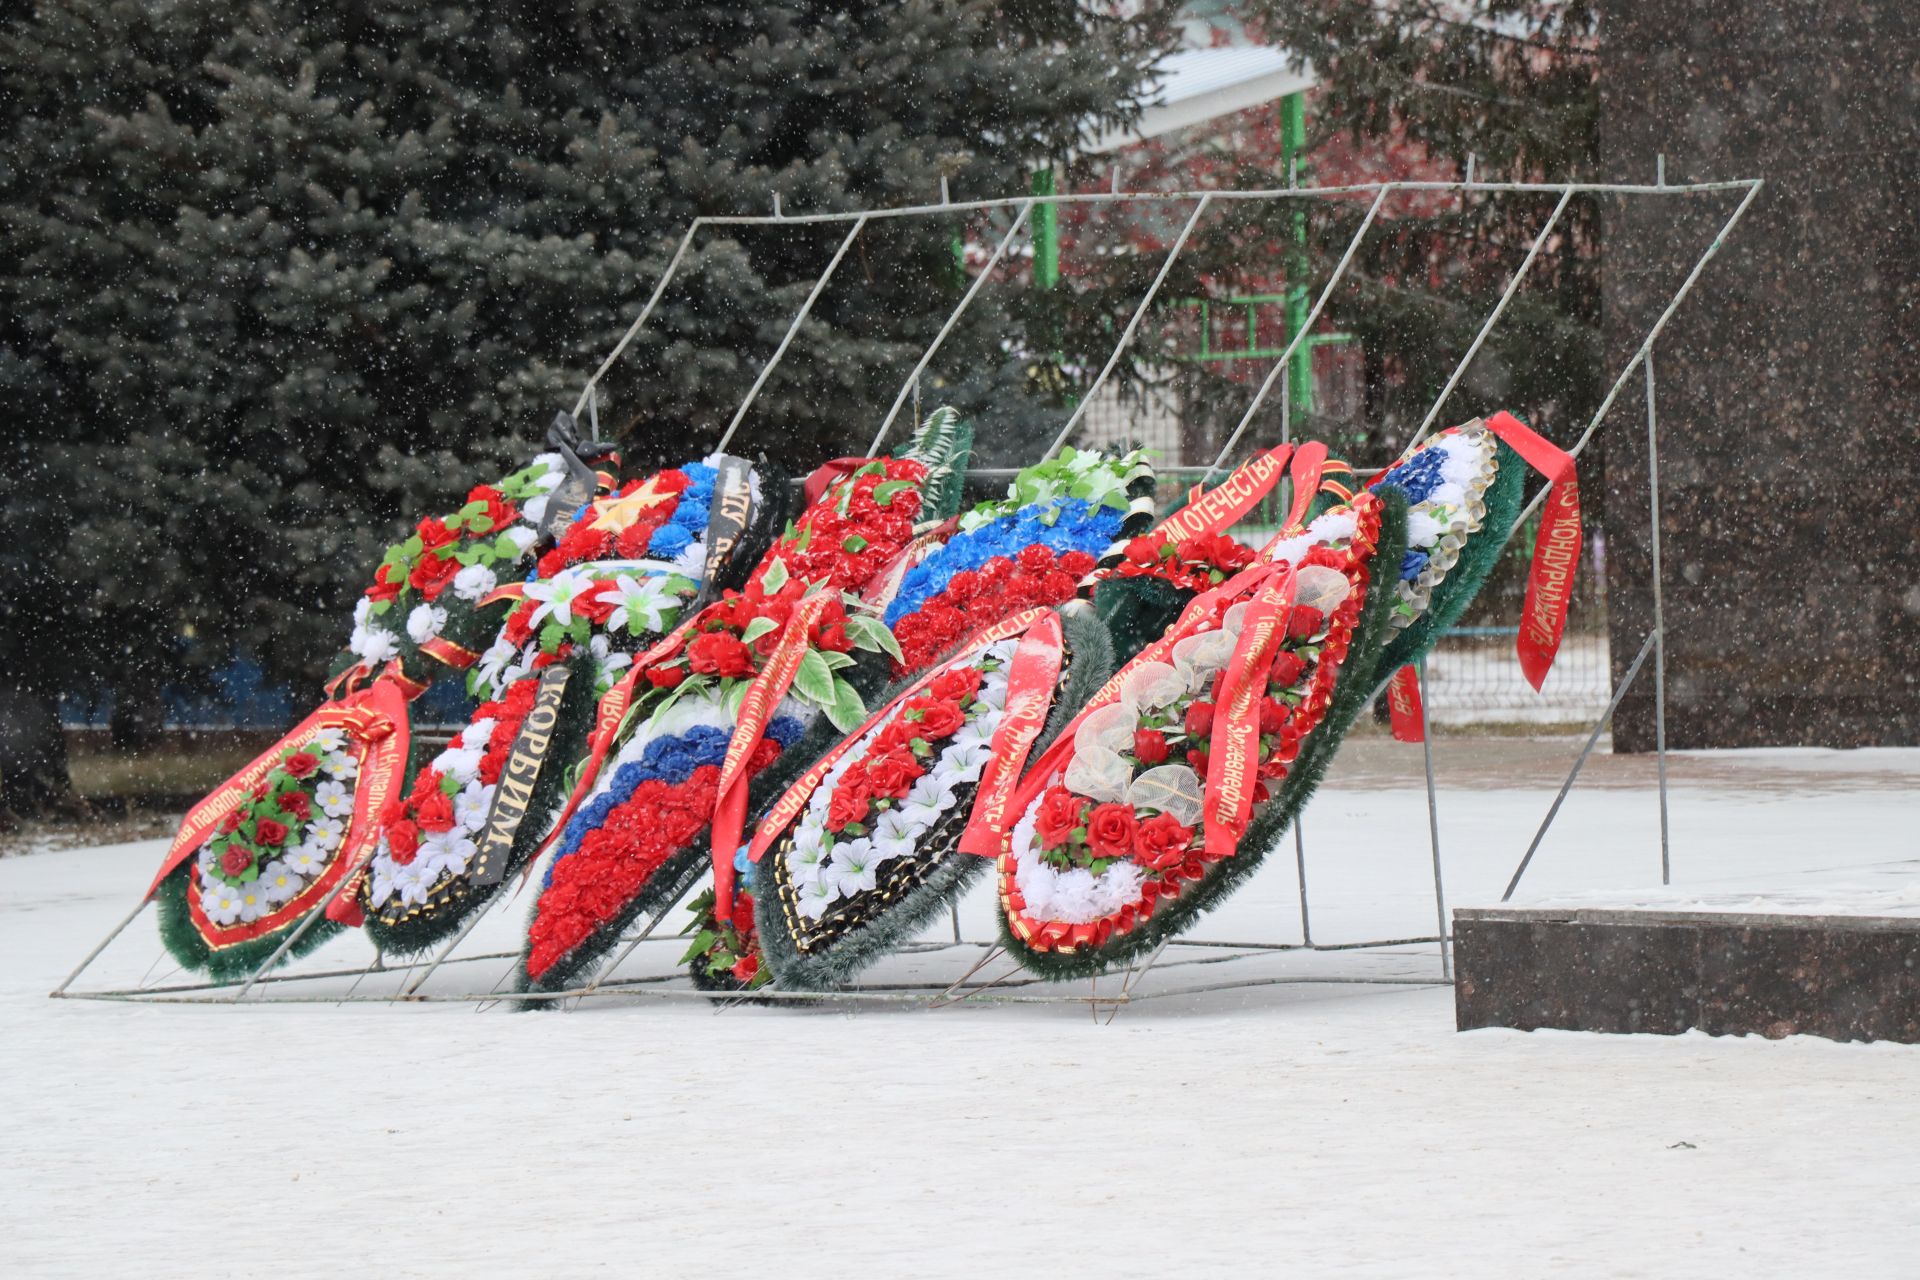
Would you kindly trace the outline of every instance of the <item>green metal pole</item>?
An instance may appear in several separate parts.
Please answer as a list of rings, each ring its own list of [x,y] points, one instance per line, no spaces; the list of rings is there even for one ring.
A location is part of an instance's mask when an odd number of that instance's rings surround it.
[[[1307,245],[1307,217],[1304,203],[1296,200],[1293,215],[1293,234],[1295,246],[1289,265],[1289,283],[1285,310],[1288,341],[1304,327],[1310,309],[1306,276],[1309,268]],[[1306,123],[1304,93],[1297,92],[1281,98],[1282,158],[1291,182],[1300,178],[1306,141]],[[1312,342],[1302,341],[1292,357],[1287,375],[1291,403],[1294,414],[1305,414],[1313,411]]]
[[[1035,207],[1030,219],[1034,259],[1033,282],[1037,289],[1052,289],[1058,284],[1059,276],[1058,205],[1045,203]],[[1034,196],[1051,196],[1057,194],[1054,165],[1050,164],[1033,172],[1031,190]]]

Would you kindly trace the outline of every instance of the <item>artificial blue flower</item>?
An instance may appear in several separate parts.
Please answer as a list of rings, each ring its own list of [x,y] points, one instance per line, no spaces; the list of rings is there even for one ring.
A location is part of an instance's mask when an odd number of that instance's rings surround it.
[[[1409,549],[1404,553],[1399,576],[1402,581],[1410,581],[1416,578],[1425,568],[1429,560],[1428,552]]]
[[[656,529],[649,540],[648,555],[661,559],[672,559],[677,557],[694,541],[687,529],[678,524],[668,523]]]
[[[1421,451],[1405,462],[1384,473],[1368,486],[1372,491],[1387,485],[1402,488],[1410,505],[1424,501],[1442,482],[1441,470],[1446,458],[1444,449],[1431,447]]]
[[[958,535],[904,575],[901,588],[885,614],[885,624],[892,628],[901,618],[919,611],[927,602],[942,593],[957,573],[979,569],[994,557],[1014,558],[1026,545],[1041,545],[1058,555],[1076,550],[1097,556],[1111,545],[1125,518],[1125,512],[1103,504],[1096,507],[1081,499],[1065,498],[1025,506],[973,530]]]

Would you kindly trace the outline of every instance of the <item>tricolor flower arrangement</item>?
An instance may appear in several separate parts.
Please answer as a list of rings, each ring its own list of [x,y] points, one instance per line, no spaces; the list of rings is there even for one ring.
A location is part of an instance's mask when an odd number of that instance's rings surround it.
[[[463,506],[452,514],[421,520],[407,539],[389,548],[356,609],[341,683],[348,687],[371,678],[397,660],[400,674],[424,687],[442,667],[470,667],[478,650],[496,631],[504,605],[483,605],[503,579],[515,578],[534,545],[549,496],[567,474],[560,454],[543,454],[526,467],[494,484],[474,487]]]
[[[542,744],[504,869],[515,872],[537,849],[564,791],[564,776],[584,750],[595,704],[636,652],[657,643],[698,595],[705,573],[706,537],[717,470],[699,462],[626,483],[582,508],[537,565],[533,580],[501,589],[514,603],[497,638],[468,678],[485,700],[453,742],[420,772],[402,803],[389,815],[360,890],[368,932],[386,952],[413,953],[449,935],[505,881],[478,882],[476,861],[500,795],[500,781],[549,668],[564,667],[569,672]]]
[[[520,981],[525,989],[555,989],[595,964],[630,920],[685,890],[711,852],[700,841],[720,805],[727,753],[733,751],[742,789],[754,783],[777,761],[792,769],[809,762],[801,732],[819,721],[820,750],[865,718],[864,697],[885,675],[879,662],[858,663],[855,652],[898,654],[892,637],[860,592],[888,578],[917,536],[957,507],[960,476],[971,438],[951,409],[932,414],[898,456],[863,463],[831,481],[788,528],[739,591],[711,604],[625,677],[608,702],[623,709],[622,728],[594,744],[607,763],[590,765],[569,806],[572,815],[555,843],[550,874],[533,906]],[[704,752],[683,779],[655,779],[648,755],[664,742]],[[726,903],[700,929],[721,942],[736,913],[731,884],[715,884]],[[732,871],[731,848],[713,855],[717,871]],[[698,962],[730,973],[739,957]],[[662,819],[667,806],[700,826]],[[650,828],[669,838],[639,838]]]
[[[1057,460],[1021,470],[1004,499],[979,504],[960,519],[961,533],[908,571],[885,617],[903,652],[895,664],[895,675],[923,670],[930,662],[994,621],[1030,608],[1060,604],[1072,598],[1132,518],[1136,527],[1151,515],[1151,470],[1138,450],[1118,458],[1068,448]]]

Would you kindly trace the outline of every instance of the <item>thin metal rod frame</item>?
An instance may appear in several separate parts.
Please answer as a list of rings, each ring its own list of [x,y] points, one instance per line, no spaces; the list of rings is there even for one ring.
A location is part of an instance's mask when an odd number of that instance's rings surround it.
[[[1644,360],[1646,393],[1649,481],[1651,571],[1655,674],[1655,717],[1660,831],[1661,881],[1664,886],[1671,883],[1665,706],[1665,662],[1661,514],[1658,463],[1656,395],[1653,353],[1649,349]]]
[[[1423,698],[1420,705],[1420,721],[1425,785],[1429,824],[1434,896],[1441,963],[1443,977],[1452,980],[1452,967],[1448,945],[1449,923],[1447,919],[1437,811],[1437,798],[1431,744],[1431,731]],[[1420,684],[1425,685],[1426,663],[1423,657],[1417,665],[1417,674]]]

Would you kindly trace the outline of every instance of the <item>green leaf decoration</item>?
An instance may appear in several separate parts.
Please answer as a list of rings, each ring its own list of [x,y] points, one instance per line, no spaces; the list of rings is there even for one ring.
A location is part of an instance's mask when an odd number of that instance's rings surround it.
[[[895,495],[903,491],[914,488],[913,482],[907,481],[893,480],[884,482],[876,486],[873,492],[873,496],[877,506],[890,506]]]
[[[809,649],[801,660],[795,678],[793,687],[798,696],[811,704],[824,708],[830,708],[835,701],[837,681],[832,669],[818,651]]]
[[[462,790],[461,785],[452,774],[446,774],[441,777],[440,788],[444,794],[450,797],[457,794]]]
[[[848,682],[834,678],[834,700],[825,713],[834,727],[844,733],[849,733],[858,728],[867,716],[866,708],[857,690]]]
[[[776,594],[785,586],[789,579],[789,574],[783,559],[775,558],[770,564],[766,572],[762,577],[762,589],[769,594]]]
[[[543,626],[540,635],[540,646],[543,652],[551,654],[556,652],[561,642],[565,638],[564,631],[558,623],[550,622]]]
[[[869,545],[869,541],[860,535],[854,534],[844,538],[841,545],[843,550],[851,554],[856,554],[864,550]]]
[[[849,614],[847,618],[847,629],[857,648],[864,650],[885,652],[896,660],[903,660],[902,650],[892,632],[877,618],[864,614]]]
[[[777,629],[778,625],[773,619],[764,616],[755,618],[745,629],[740,636],[743,643],[750,645],[760,638]]]
[[[725,705],[730,716],[737,721],[743,703],[752,682],[748,680],[742,679],[733,682],[725,695]],[[693,682],[691,680],[682,684],[682,689]]]

